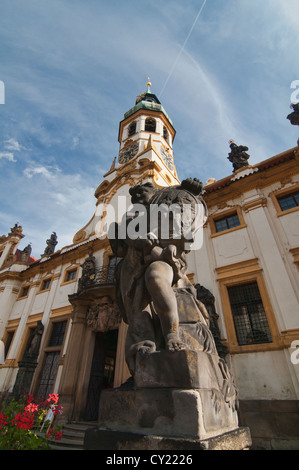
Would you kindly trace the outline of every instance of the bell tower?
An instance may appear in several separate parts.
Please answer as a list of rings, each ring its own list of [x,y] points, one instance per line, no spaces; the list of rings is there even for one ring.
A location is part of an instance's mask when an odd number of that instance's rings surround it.
[[[120,122],[118,139],[120,144],[117,165],[124,165],[133,159],[146,158],[152,161],[156,161],[161,168],[161,172],[170,184],[178,184],[178,180],[173,157],[173,142],[176,133],[171,120],[155,94],[151,92],[151,83],[148,79],[147,86],[147,90],[137,97],[135,104],[131,109],[124,114],[124,119]]]

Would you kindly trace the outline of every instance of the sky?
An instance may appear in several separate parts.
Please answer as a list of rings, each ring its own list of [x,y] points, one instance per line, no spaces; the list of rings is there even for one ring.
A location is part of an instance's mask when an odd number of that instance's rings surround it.
[[[221,179],[232,173],[232,165],[228,160],[229,140],[248,147],[252,165],[296,146],[299,130],[286,119],[292,102],[299,102],[298,34],[299,0],[83,0],[0,0],[0,235],[7,235],[16,222],[22,225],[24,237],[20,243],[20,250],[31,243],[33,256],[39,258],[46,246],[46,241],[54,230],[59,240],[56,250],[72,243],[73,236],[89,221],[95,210],[94,192],[119,150],[118,135],[119,123],[134,104],[137,96],[144,91],[149,76],[152,84],[151,91],[156,94],[173,122],[176,132],[173,148],[177,172],[180,180],[190,176],[199,178],[204,184],[209,178]]]

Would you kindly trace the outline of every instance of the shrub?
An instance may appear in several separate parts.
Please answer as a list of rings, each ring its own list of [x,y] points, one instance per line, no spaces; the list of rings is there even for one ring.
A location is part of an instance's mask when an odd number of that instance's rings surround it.
[[[59,426],[53,426],[54,417],[58,414],[62,414],[62,407],[58,404],[59,398],[58,394],[50,394],[47,399],[38,401],[31,395],[24,394],[19,400],[11,400],[0,412],[0,450],[50,450],[49,440],[61,440],[62,433]]]

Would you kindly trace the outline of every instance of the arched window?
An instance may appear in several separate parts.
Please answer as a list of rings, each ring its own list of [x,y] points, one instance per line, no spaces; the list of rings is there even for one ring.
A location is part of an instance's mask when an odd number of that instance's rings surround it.
[[[136,121],[135,121],[131,123],[128,128],[128,137],[129,137],[136,133]]]
[[[151,118],[147,118],[145,121],[145,131],[151,132],[155,132],[156,130],[156,123],[155,119]]]
[[[169,135],[166,127],[164,125],[163,128],[163,136],[166,141],[169,142]]]

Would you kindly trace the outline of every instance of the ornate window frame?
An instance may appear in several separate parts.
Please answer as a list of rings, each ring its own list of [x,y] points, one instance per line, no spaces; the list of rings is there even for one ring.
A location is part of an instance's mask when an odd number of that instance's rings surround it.
[[[282,210],[278,200],[280,196],[281,197],[287,196],[295,192],[299,191],[299,183],[294,185],[281,189],[274,191],[270,194],[273,204],[276,210],[276,213],[277,217],[278,217],[291,213],[295,212],[299,210],[299,206],[294,207],[286,210]]]
[[[217,275],[217,280],[219,284],[220,294],[223,309],[227,335],[227,346],[230,354],[246,353],[251,352],[258,352],[282,349],[284,345],[278,329],[269,296],[263,276],[262,269],[259,265],[257,259],[252,259],[246,261],[237,263],[230,265],[216,268]],[[252,282],[256,282],[258,286],[264,309],[266,315],[272,338],[272,343],[264,343],[240,345],[238,343],[228,291],[228,287],[247,284]]]
[[[51,274],[52,275],[48,275],[41,280],[37,294],[48,292],[50,291],[52,284],[52,282],[54,278],[55,277]],[[49,279],[50,281],[49,287],[45,288],[43,288],[44,285]]]
[[[61,286],[76,282],[78,278],[79,269],[79,265],[75,264],[72,265],[65,269],[62,282],[61,281]],[[76,272],[75,277],[76,278],[72,279],[68,280],[68,276],[70,272]]]
[[[236,206],[234,207],[224,211],[213,214],[209,216],[209,223],[211,232],[211,236],[212,238],[223,235],[223,234],[230,233],[234,231],[239,230],[246,227],[247,226],[244,220],[243,214],[242,210],[240,206]],[[240,223],[240,225],[218,232],[216,230],[216,224],[215,222],[222,219],[236,214],[238,216]]]

